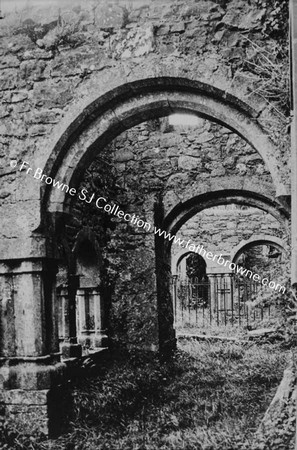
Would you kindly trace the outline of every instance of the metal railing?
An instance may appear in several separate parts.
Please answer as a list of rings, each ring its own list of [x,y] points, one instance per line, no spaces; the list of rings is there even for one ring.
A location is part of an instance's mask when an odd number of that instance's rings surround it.
[[[201,281],[196,278],[188,279],[190,278],[182,279],[174,276],[172,280],[172,287],[175,327],[194,326],[203,326],[209,324],[248,326],[256,321],[262,321],[269,317],[273,308],[269,305],[258,304],[255,300],[260,288],[259,283],[249,279],[241,279],[227,275],[212,275]]]

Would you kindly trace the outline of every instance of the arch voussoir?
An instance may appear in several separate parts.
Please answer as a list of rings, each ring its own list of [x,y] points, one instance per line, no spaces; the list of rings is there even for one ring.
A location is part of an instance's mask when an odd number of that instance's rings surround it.
[[[235,132],[254,148],[260,154],[271,174],[277,196],[283,196],[288,194],[288,188],[279,169],[281,165],[277,157],[277,152],[269,137],[262,129],[257,122],[258,113],[240,100],[217,88],[195,81],[182,78],[163,77],[135,81],[119,87],[95,100],[79,114],[74,126],[70,125],[61,138],[55,145],[44,168],[44,173],[65,183],[75,187],[83,170],[99,151],[124,131],[142,122],[152,118],[161,117],[177,111],[189,112],[218,123]],[[44,186],[42,194],[42,200],[43,210],[54,211],[64,209],[65,194],[59,190]]]

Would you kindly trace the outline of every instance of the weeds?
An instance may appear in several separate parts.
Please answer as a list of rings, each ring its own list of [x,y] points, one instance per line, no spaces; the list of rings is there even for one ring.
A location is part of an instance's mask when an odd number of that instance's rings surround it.
[[[245,39],[249,42],[250,46],[248,57],[243,62],[242,70],[246,70],[257,77],[257,86],[251,90],[251,94],[257,94],[270,103],[278,114],[284,117],[288,117],[290,112],[289,86],[290,82],[289,75],[289,61],[287,52],[281,51],[278,45],[276,43],[269,51],[259,46],[259,45],[245,37]]]
[[[35,443],[32,448],[40,450],[81,449],[162,449],[243,450],[248,449],[255,430],[272,398],[281,378],[287,359],[287,354],[272,346],[266,345],[258,347],[253,344],[225,343],[205,343],[189,342],[184,344],[170,361],[162,365],[155,356],[136,352],[114,358],[96,375],[75,383],[73,395],[74,400],[73,425],[69,433],[53,441]],[[19,449],[31,448],[25,445]]]

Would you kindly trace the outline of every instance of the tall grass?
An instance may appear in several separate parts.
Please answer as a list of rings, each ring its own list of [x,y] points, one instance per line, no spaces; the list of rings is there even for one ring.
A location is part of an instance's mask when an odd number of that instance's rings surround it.
[[[76,381],[73,393],[74,403],[73,412],[73,421],[70,432],[58,439],[45,442],[30,441],[31,446],[15,447],[21,449],[27,448],[60,450],[65,449],[122,449],[153,450],[157,449],[174,450],[182,449],[225,450],[243,450],[252,448],[253,435],[280,382],[288,355],[275,346],[248,344],[229,342],[225,343],[187,342],[181,346],[175,356],[165,364],[161,364],[155,356],[136,352],[115,357],[96,374],[86,379]]]

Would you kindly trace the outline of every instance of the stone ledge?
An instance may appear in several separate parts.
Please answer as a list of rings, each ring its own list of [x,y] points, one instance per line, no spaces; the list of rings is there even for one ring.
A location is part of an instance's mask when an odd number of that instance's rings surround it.
[[[46,405],[47,403],[48,394],[49,390],[31,390],[14,389],[10,390],[6,390],[0,391],[0,402],[5,403],[7,407],[14,405],[19,407],[23,405]]]
[[[207,335],[190,333],[178,334],[177,332],[177,339],[178,341],[185,340],[207,341],[224,341],[239,342],[239,339],[234,337],[221,336]]]

